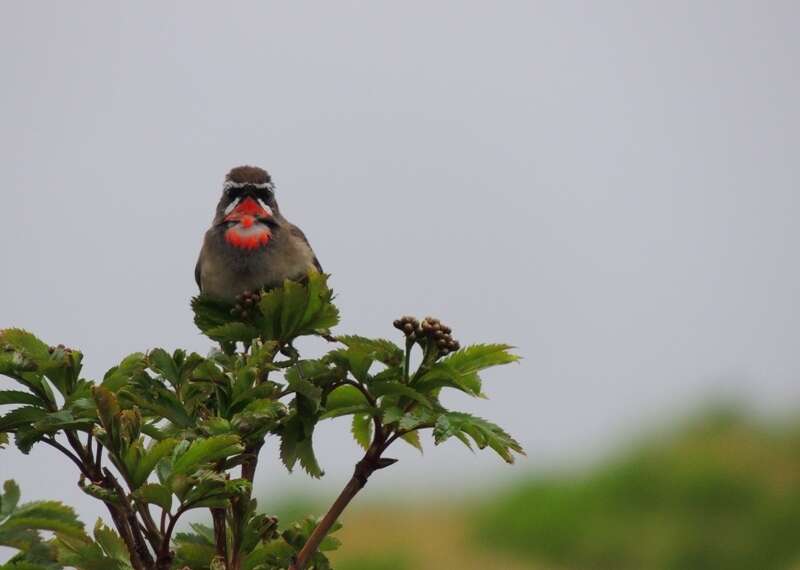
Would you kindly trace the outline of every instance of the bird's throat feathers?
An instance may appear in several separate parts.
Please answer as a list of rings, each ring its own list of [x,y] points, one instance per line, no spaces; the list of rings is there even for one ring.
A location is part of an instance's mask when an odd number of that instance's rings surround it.
[[[233,247],[244,250],[255,250],[267,246],[272,237],[269,227],[262,223],[256,221],[252,218],[245,217],[240,222],[226,230],[224,236],[227,243]]]

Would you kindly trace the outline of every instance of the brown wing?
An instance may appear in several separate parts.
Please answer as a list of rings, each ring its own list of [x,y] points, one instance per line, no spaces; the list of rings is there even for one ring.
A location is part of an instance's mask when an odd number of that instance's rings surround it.
[[[195,268],[195,279],[199,290],[202,294],[201,275],[201,269],[202,251],[201,254],[198,258]]]
[[[299,227],[290,224],[289,230],[292,235],[300,239],[308,246],[312,253],[313,257],[313,263],[316,269],[322,274],[323,270],[310,244],[303,231]]]

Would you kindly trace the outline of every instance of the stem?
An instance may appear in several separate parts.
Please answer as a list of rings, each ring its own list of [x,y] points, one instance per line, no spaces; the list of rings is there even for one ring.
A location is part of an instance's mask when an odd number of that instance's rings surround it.
[[[224,560],[227,568],[228,560],[227,538],[226,515],[226,508],[213,508],[211,509],[213,524],[214,536],[215,540],[216,554]]]
[[[349,385],[358,389],[365,397],[368,402],[373,408],[377,408],[378,406],[376,398],[360,383],[349,379],[345,379],[338,384],[339,386],[344,385]],[[375,436],[376,440],[380,439],[381,441],[385,440],[385,436],[383,426],[379,417],[377,416],[372,416],[375,428]]]
[[[104,471],[106,487],[115,489],[122,503],[122,510],[130,530],[134,551],[146,567],[150,568],[153,564],[153,560],[140,527],[136,514],[131,505],[128,497],[121,486],[107,467]]]
[[[170,550],[171,537],[177,522],[181,514],[186,511],[183,506],[176,511],[175,515],[169,515],[169,524],[164,534],[157,556],[157,564],[156,568],[159,570],[168,570],[171,568],[173,555]]]
[[[405,353],[403,373],[403,382],[408,385],[410,376],[410,358],[412,349],[416,341],[406,338]]]
[[[315,553],[331,528],[344,510],[363,487],[364,483],[354,475],[349,481],[329,510],[317,526],[299,553],[290,570],[304,570],[307,564]]]
[[[345,509],[366,484],[369,478],[375,471],[393,464],[395,460],[382,460],[381,453],[388,447],[389,443],[385,441],[382,435],[377,434],[364,456],[356,465],[353,475],[323,518],[314,530],[290,567],[290,570],[304,570],[306,566],[314,555],[332,527]]]
[[[239,497],[234,500],[231,507],[233,522],[232,553],[230,570],[240,570],[242,562],[242,554],[247,554],[241,552],[243,538],[243,533],[246,523],[245,518],[249,509],[250,500],[252,495],[252,486],[257,468],[260,451],[264,444],[263,441],[252,448],[245,450],[245,458],[242,464],[241,471],[241,476],[251,483],[251,492],[245,497]]]
[[[136,570],[150,570],[152,566],[152,559],[146,545],[141,539],[141,535],[135,515],[129,517],[130,505],[127,497],[116,481],[111,472],[106,469],[104,474],[98,466],[92,463],[92,455],[89,449],[83,447],[74,429],[63,431],[75,453],[70,451],[53,439],[43,439],[46,443],[61,451],[77,465],[83,475],[106,488],[116,490],[122,505],[104,501],[119,534],[126,545],[132,567]],[[97,441],[98,455],[101,445]]]

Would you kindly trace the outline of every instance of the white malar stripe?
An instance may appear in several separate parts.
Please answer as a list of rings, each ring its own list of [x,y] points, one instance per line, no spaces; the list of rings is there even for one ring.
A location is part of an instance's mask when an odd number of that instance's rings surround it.
[[[224,212],[225,216],[231,213],[239,203],[242,199],[238,198],[234,200],[225,208]]]
[[[273,216],[273,212],[269,206],[262,200],[258,198],[258,204],[266,211],[269,216]]]

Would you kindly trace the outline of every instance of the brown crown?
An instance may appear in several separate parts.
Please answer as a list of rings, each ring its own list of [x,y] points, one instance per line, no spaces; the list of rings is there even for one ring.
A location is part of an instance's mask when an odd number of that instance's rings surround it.
[[[235,183],[246,184],[262,184],[270,182],[271,178],[268,172],[261,168],[253,166],[240,166],[234,168],[226,175],[226,179]]]

